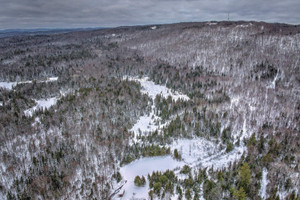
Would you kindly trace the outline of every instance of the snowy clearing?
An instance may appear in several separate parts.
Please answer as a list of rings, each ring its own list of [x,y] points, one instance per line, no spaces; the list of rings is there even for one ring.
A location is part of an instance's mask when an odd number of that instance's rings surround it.
[[[37,104],[33,107],[24,111],[25,116],[30,117],[32,116],[35,111],[40,109],[45,110],[43,109],[48,109],[52,106],[55,105],[60,98],[66,96],[68,94],[74,93],[73,92],[73,90],[61,90],[60,92],[60,96],[58,97],[47,98],[47,99],[34,100],[36,103]]]
[[[149,189],[148,184],[148,180],[146,181],[146,185],[143,187],[138,187],[134,185],[134,178],[137,176],[143,176],[147,179],[147,175],[152,173],[154,171],[160,171],[173,170],[183,166],[187,164],[191,167],[209,168],[218,169],[227,168],[229,164],[239,159],[246,150],[246,147],[237,147],[227,154],[224,149],[220,153],[216,144],[203,138],[195,138],[193,139],[180,139],[173,142],[170,146],[171,150],[177,149],[182,157],[181,161],[174,160],[171,156],[163,156],[148,158],[142,158],[122,167],[121,167],[120,171],[124,181],[125,179],[127,182],[124,186],[120,192],[121,193],[125,192],[124,196],[120,199],[130,199],[134,196],[134,199],[147,199]],[[174,195],[171,199],[177,199]],[[180,177],[179,172],[175,173]],[[115,197],[116,200],[120,198]]]
[[[12,88],[19,84],[24,84],[31,83],[34,81],[22,81],[18,82],[0,82],[0,87],[3,88],[7,89],[8,90],[12,90]],[[58,80],[58,77],[51,77],[47,78],[47,80],[39,81],[36,82],[38,83],[49,82],[53,82]]]
[[[266,199],[267,197],[267,187],[268,183],[267,176],[268,172],[266,168],[264,168],[262,172],[261,188],[259,192],[260,195],[262,199]]]
[[[230,165],[229,164],[234,162],[240,159],[244,152],[246,152],[247,148],[242,146],[238,147],[235,147],[231,152],[227,153],[226,154],[225,150],[220,152],[220,153],[214,155],[204,159],[200,161],[199,166],[199,167],[204,168],[209,167],[207,168],[219,169],[226,168]]]
[[[154,81],[149,81],[149,78],[147,77],[142,78],[130,77],[125,76],[124,78],[123,76],[123,80],[127,79],[131,81],[135,81],[140,83],[142,87],[142,93],[146,94],[154,100],[156,96],[160,94],[161,95],[165,98],[168,98],[168,96],[171,96],[172,99],[176,101],[179,99],[186,100],[186,101],[190,99],[187,95],[182,94],[176,91],[172,91],[172,90],[163,85],[158,85],[153,82]]]
[[[129,79],[127,80],[139,82],[141,84],[142,88],[141,92],[148,95],[154,101],[157,95],[161,95],[165,98],[171,97],[174,101],[181,99],[186,101],[190,99],[188,96],[175,91],[170,90],[170,89],[165,86],[161,85],[158,85],[153,82],[148,80],[149,79],[148,77],[140,78],[124,76],[123,80]],[[155,110],[155,106],[153,104],[150,114],[146,116],[141,116],[137,122],[132,128],[130,131],[134,132],[135,136],[133,139],[133,142],[137,142],[137,136],[141,134],[146,134],[162,128],[168,124],[168,122],[164,123],[166,124],[161,124],[161,118],[155,115],[154,110]]]
[[[183,162],[191,166],[196,166],[202,168],[207,168],[205,167],[217,169],[228,168],[229,164],[235,161],[240,159],[244,152],[246,152],[246,147],[240,146],[241,147],[236,147],[230,152],[226,153],[225,149],[220,152],[218,145],[214,143],[203,138],[197,138],[193,139],[182,139],[174,141],[170,146],[171,150],[177,149],[182,156]]]
[[[25,116],[31,117],[35,111],[40,109],[45,110],[43,109],[48,109],[52,106],[56,104],[57,100],[57,97],[52,97],[54,98],[43,99],[39,100],[35,100],[37,105],[31,108],[24,111]]]
[[[127,182],[124,186],[121,191],[125,190],[125,194],[124,195],[121,199],[126,200],[130,199],[133,197],[135,198],[148,199],[148,195],[149,185],[148,180],[146,181],[146,185],[143,187],[138,187],[134,185],[134,178],[137,176],[145,176],[146,180],[148,174],[150,174],[154,171],[161,171],[172,170],[178,167],[183,167],[184,163],[173,160],[172,156],[160,156],[162,157],[143,158],[135,161],[125,166],[121,167],[120,172],[123,177],[124,180],[127,180]],[[120,198],[115,197],[115,199],[120,199]]]
[[[145,116],[141,116],[137,122],[131,129],[130,131],[132,131],[135,133],[135,137],[133,139],[134,142],[137,142],[137,136],[140,134],[146,134],[150,132],[154,131],[160,127],[159,124],[160,120],[161,121],[160,117],[156,116],[154,113],[154,108],[152,108],[152,110],[150,114]]]
[[[181,156],[184,162],[188,164],[192,164],[198,161],[201,162],[202,159],[206,158],[215,154],[219,151],[216,144],[203,138],[196,138],[194,139],[180,139],[173,142],[170,146],[172,153],[176,148]]]
[[[6,88],[4,89],[10,90],[15,86],[17,85],[17,82],[0,82],[0,87],[2,88]]]
[[[190,165],[191,167],[210,168],[218,169],[227,168],[229,164],[241,158],[247,147],[239,146],[241,147],[235,147],[231,152],[226,153],[224,148],[221,152],[217,144],[204,138],[195,138],[193,139],[180,139],[176,140],[171,144],[169,146],[173,152],[176,148],[183,159],[180,161],[175,160],[170,156],[163,156],[151,158],[143,158],[135,161],[125,166],[121,167],[120,171],[123,177],[127,182],[120,192],[126,191],[124,195],[121,199],[131,199],[132,197],[135,199],[148,199],[148,189],[149,191],[148,180],[144,187],[138,187],[134,185],[134,179],[137,175],[146,177],[148,173],[152,173],[154,171],[161,171],[172,170],[176,168],[181,167],[186,164]],[[171,90],[165,86],[156,84],[147,78],[123,77],[123,80],[127,80],[139,82],[141,84],[142,88],[141,92],[148,95],[154,101],[157,95],[161,95],[165,98],[171,97],[175,101],[179,99],[185,100],[189,100],[189,97],[183,94]],[[130,131],[134,132],[135,136],[131,142],[138,143],[137,136],[139,135],[143,135],[160,129],[168,124],[168,122],[162,124],[160,117],[155,115],[155,105],[152,105],[150,114],[140,117],[136,124],[132,127]],[[231,104],[238,104],[239,98],[232,100]]]

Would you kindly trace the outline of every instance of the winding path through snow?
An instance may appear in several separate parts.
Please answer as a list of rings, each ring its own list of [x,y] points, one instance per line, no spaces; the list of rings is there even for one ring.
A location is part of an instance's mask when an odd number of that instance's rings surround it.
[[[0,87],[3,88],[7,89],[8,90],[12,90],[12,88],[19,84],[24,84],[31,83],[34,81],[21,81],[17,82],[0,82]],[[47,80],[39,81],[37,81],[38,83],[49,82],[53,82],[58,80],[58,77],[51,77],[47,78]]]
[[[146,94],[154,101],[157,95],[161,95],[165,98],[171,97],[174,101],[181,99],[186,101],[190,99],[188,96],[175,91],[173,91],[165,86],[156,84],[152,81],[150,81],[148,77],[140,78],[124,76],[122,80],[127,80],[139,82],[141,84],[142,88],[141,93]],[[132,131],[135,133],[135,137],[133,138],[133,142],[137,142],[137,136],[140,134],[146,134],[153,131],[158,130],[168,124],[161,124],[161,118],[154,113],[155,107],[155,105],[152,105],[150,114],[145,116],[141,116],[137,122],[132,128],[130,131]]]

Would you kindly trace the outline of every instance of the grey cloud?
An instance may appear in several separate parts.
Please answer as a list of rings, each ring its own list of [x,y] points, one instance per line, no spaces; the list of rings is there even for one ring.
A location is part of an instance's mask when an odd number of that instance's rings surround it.
[[[106,27],[126,25],[146,24],[169,23],[187,21],[227,20],[227,13],[230,13],[231,20],[251,20],[288,23],[296,24],[300,23],[300,0],[270,0],[266,1],[258,0],[160,0],[87,0],[83,1],[77,0],[53,0],[49,1],[41,0],[0,0],[1,4],[0,11],[0,29],[13,28],[56,27],[61,28],[84,27]]]

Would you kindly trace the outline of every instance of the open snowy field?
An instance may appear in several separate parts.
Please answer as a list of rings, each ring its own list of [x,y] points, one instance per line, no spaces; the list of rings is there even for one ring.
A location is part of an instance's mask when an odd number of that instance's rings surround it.
[[[160,171],[173,170],[176,168],[182,167],[185,163],[174,160],[171,156],[158,156],[160,157],[144,158],[140,159],[122,167],[121,166],[120,172],[123,177],[124,180],[127,180],[127,182],[124,186],[121,191],[125,191],[124,195],[122,199],[127,200],[132,198],[130,197],[146,199],[148,198],[149,183],[146,180],[146,185],[143,187],[138,187],[134,185],[134,178],[137,176],[143,176],[147,179],[147,175],[152,173],[154,171]]]

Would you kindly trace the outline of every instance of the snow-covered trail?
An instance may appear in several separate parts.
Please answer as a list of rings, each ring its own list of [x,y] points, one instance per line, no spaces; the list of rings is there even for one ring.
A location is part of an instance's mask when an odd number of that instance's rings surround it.
[[[34,82],[32,81],[21,81],[19,82],[0,82],[0,87],[3,88],[7,89],[8,90],[12,90],[13,88],[14,87],[19,84],[25,84]],[[38,83],[49,82],[53,82],[58,80],[58,77],[51,77],[47,78],[47,80],[39,81],[37,81]]]
[[[262,199],[266,199],[267,197],[267,187],[268,183],[267,176],[268,172],[266,168],[264,168],[262,172],[261,188],[259,192],[260,195]]]

